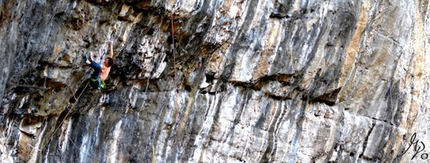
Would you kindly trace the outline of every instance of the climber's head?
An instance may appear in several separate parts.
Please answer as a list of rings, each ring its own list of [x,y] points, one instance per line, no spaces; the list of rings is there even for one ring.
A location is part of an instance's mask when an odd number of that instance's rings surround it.
[[[105,59],[104,63],[106,67],[111,67],[114,63],[113,58],[109,57]]]

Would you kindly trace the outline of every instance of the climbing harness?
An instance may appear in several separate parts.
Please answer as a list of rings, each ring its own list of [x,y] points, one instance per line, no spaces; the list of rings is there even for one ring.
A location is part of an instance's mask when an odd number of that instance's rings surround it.
[[[99,77],[97,78],[91,78],[89,83],[88,84],[88,85],[90,88],[91,89],[97,88],[97,90],[100,90],[104,88],[105,86],[105,84],[103,80]]]

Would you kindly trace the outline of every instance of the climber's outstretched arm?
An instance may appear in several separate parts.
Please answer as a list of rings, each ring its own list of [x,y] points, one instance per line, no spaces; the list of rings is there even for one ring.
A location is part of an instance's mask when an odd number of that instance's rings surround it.
[[[111,41],[109,42],[110,50],[110,56],[112,59],[114,54],[113,53],[113,42]]]

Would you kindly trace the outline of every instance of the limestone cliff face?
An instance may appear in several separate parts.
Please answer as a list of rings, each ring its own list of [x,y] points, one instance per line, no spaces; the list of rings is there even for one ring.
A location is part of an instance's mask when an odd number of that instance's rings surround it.
[[[0,159],[4,162],[427,162],[430,142],[429,126],[429,64],[430,17],[428,2],[423,0],[402,1],[338,0],[324,1],[302,0],[282,1],[254,0],[226,1],[206,0],[154,0],[150,1],[70,0],[59,1],[51,0],[0,0],[0,105],[2,110],[0,132]],[[84,65],[83,54],[93,51],[98,62],[108,55],[108,41],[114,41],[115,62],[103,92],[96,92],[86,87],[87,80],[92,72],[91,68]]]

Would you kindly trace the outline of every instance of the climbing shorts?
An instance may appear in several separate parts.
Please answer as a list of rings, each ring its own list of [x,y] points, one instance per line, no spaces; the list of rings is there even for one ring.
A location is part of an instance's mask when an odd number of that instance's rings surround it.
[[[90,84],[89,82],[90,89],[96,88],[99,89],[99,90],[104,88],[105,87],[105,83],[101,79],[100,77],[96,78],[91,78],[90,80]]]

